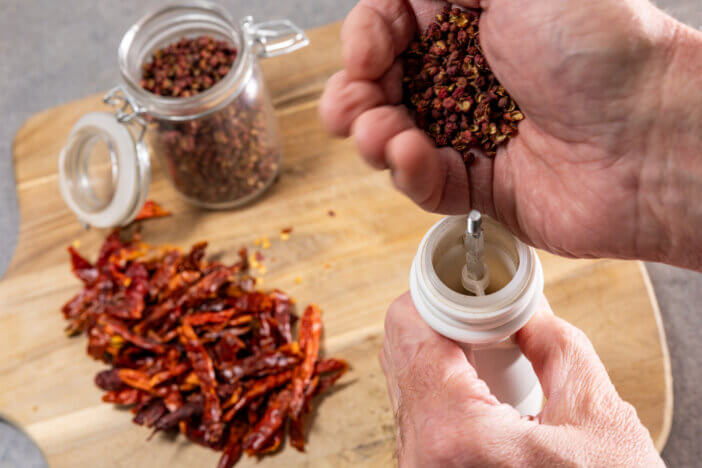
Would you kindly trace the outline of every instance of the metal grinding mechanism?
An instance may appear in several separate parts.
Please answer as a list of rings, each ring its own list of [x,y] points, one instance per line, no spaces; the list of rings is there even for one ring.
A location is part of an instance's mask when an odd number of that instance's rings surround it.
[[[479,296],[484,296],[490,280],[488,267],[485,263],[484,257],[485,251],[485,245],[484,232],[482,228],[482,216],[480,212],[476,210],[472,210],[467,217],[467,224],[466,231],[464,235],[464,241],[466,264],[462,269],[461,278],[462,285],[467,291]]]

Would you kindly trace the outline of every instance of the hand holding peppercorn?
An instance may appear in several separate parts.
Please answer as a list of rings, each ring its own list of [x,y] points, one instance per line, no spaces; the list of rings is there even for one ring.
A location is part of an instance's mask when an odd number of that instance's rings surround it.
[[[437,147],[415,124],[402,102],[402,54],[419,31],[424,31],[447,3],[433,0],[363,0],[351,11],[342,29],[342,50],[345,68],[330,79],[319,106],[323,123],[337,136],[353,136],[363,158],[376,169],[391,169],[394,184],[425,210],[451,214],[466,213],[473,207],[498,219],[523,240],[539,248],[567,256],[633,258],[667,262],[702,269],[702,256],[672,250],[687,243],[702,244],[688,227],[671,234],[662,221],[672,222],[672,211],[662,205],[661,191],[645,191],[650,185],[665,190],[672,181],[663,179],[679,140],[676,131],[701,127],[686,102],[688,81],[700,78],[685,66],[685,54],[674,54],[684,41],[699,41],[699,34],[675,21],[646,1],[597,0],[590,2],[550,0],[531,1],[483,0],[479,38],[481,49],[495,76],[514,99],[526,118],[519,123],[517,134],[490,159],[473,149],[478,158],[467,168],[457,151]],[[476,9],[478,1],[462,0],[454,4]],[[679,96],[663,89],[680,90]],[[684,207],[678,207],[677,214],[684,214]]]
[[[633,258],[657,261],[702,270],[702,211],[693,203],[702,196],[702,172],[698,161],[702,140],[702,34],[675,21],[645,0],[564,0],[460,0],[452,3],[467,8],[481,8],[479,42],[483,57],[526,118],[518,124],[518,132],[490,158],[473,149],[475,161],[467,166],[461,153],[421,131],[403,103],[403,56],[410,43],[431,24],[448,3],[434,0],[361,0],[349,15],[341,32],[345,68],[330,79],[319,106],[323,123],[337,136],[353,136],[362,157],[375,169],[390,169],[395,186],[428,211],[457,214],[476,208],[498,219],[528,244],[566,256]],[[457,346],[426,327],[406,294],[391,306],[386,319],[384,346],[381,359],[398,424],[399,466],[490,466],[494,465],[537,466],[574,463],[605,466],[652,466],[662,464],[646,431],[631,407],[620,400],[585,335],[546,312],[538,314],[518,335],[519,344],[536,369],[549,401],[535,422],[521,419],[512,409],[497,404]]]

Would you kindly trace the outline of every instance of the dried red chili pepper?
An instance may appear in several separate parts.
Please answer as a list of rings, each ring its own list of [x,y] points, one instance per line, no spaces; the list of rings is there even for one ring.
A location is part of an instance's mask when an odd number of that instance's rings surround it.
[[[273,291],[271,296],[275,302],[274,317],[276,326],[281,339],[282,339],[286,342],[292,342],[291,324],[292,320],[295,316],[292,311],[294,310],[294,306],[289,296],[280,291]]]
[[[161,430],[167,430],[176,426],[179,422],[187,419],[191,419],[202,414],[204,410],[204,404],[201,398],[199,399],[192,399],[174,411],[164,416],[157,421],[155,425],[156,429]]]
[[[267,407],[266,412],[250,434],[246,438],[244,442],[244,449],[249,455],[253,455],[262,451],[270,443],[272,438],[281,427],[287,417],[293,395],[291,389],[286,389],[273,396]]]
[[[137,413],[133,419],[134,423],[148,427],[151,427],[168,412],[168,410],[163,400],[157,399],[159,400],[153,400],[146,405]]]
[[[304,421],[306,413],[310,413],[310,408],[311,400],[317,395],[323,392],[334,384],[348,369],[348,363],[342,360],[330,358],[318,362],[315,366],[315,373],[305,391],[305,399],[303,407],[303,412],[299,416],[291,418],[289,429],[290,445],[304,453],[305,438],[304,433]]]
[[[278,374],[270,375],[263,379],[255,380],[250,388],[245,393],[224,416],[225,421],[231,420],[235,416],[237,412],[258,397],[263,395],[287,383],[292,379],[293,373],[292,371],[287,371]]]
[[[280,427],[273,435],[270,439],[267,445],[265,445],[259,449],[260,450],[255,454],[259,456],[275,452],[279,449],[281,444],[284,433],[284,427]]]
[[[248,425],[240,422],[235,422],[231,427],[228,441],[223,454],[219,461],[217,468],[231,468],[240,458],[243,452],[242,442],[249,429]]]
[[[202,422],[206,427],[205,436],[205,440],[210,443],[216,443],[219,439],[223,430],[223,426],[220,421],[221,419],[221,408],[218,396],[216,391],[217,383],[212,360],[204,346],[199,339],[192,327],[184,320],[180,328],[181,334],[181,340],[185,347],[187,355],[192,364],[193,369],[199,380],[201,389],[205,399],[204,413]]]
[[[115,320],[106,316],[102,316],[97,319],[104,327],[105,331],[112,336],[117,336],[134,345],[145,350],[153,351],[155,353],[159,354],[164,352],[164,347],[159,344],[155,343],[150,340],[132,332],[124,325]]]
[[[274,372],[287,369],[300,362],[302,355],[297,342],[292,342],[284,345],[274,351],[259,355],[254,355],[241,359],[236,362],[223,364],[220,370],[221,374],[226,378],[232,380],[237,380],[243,377],[252,376],[262,376]]]
[[[87,285],[94,283],[98,277],[98,270],[89,262],[85,259],[71,246],[68,250],[71,257],[72,270],[75,276],[77,277]]]
[[[103,397],[103,401],[105,402],[118,404],[123,405],[129,405],[136,404],[139,400],[140,393],[139,390],[131,388],[126,388],[122,390],[108,391]]]
[[[308,386],[314,372],[315,364],[317,362],[320,343],[322,326],[321,323],[321,312],[318,307],[314,305],[310,305],[306,309],[300,324],[299,337],[300,346],[304,356],[302,363],[295,370],[292,383],[292,396],[290,407],[293,418],[298,418],[301,412],[305,400],[304,389]]]
[[[300,452],[304,452],[305,443],[304,430],[304,424],[303,419],[300,417],[291,419],[290,423],[289,430],[290,445],[295,448]]]
[[[318,358],[321,330],[321,312],[313,305],[306,310],[301,323],[298,342],[293,339],[291,327],[295,320],[292,300],[280,291],[264,292],[253,290],[253,280],[245,273],[248,266],[245,249],[239,252],[240,260],[231,266],[204,260],[206,243],[196,244],[186,255],[173,248],[156,248],[146,245],[137,237],[125,241],[116,230],[106,240],[94,265],[72,248],[69,252],[73,271],[85,288],[62,308],[70,333],[87,332],[89,354],[110,364],[112,368],[96,374],[95,384],[105,391],[103,401],[132,407],[135,423],[158,430],[177,430],[194,442],[223,451],[220,466],[231,467],[245,450],[249,455],[262,455],[277,450],[282,441],[287,419],[291,419],[289,430],[291,445],[304,450],[304,415],[309,412],[312,398],[335,382],[349,367],[343,360]],[[293,403],[297,412],[293,418]]]
[[[165,370],[156,373],[151,376],[149,380],[149,384],[153,387],[155,387],[173,378],[181,375],[188,371],[190,368],[189,364],[183,363],[179,363]]]

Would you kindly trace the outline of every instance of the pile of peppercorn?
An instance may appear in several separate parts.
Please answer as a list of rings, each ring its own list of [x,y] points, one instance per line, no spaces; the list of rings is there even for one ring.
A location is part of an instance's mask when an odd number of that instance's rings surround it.
[[[210,88],[224,77],[229,71],[237,57],[238,49],[223,41],[217,41],[213,36],[202,36],[195,38],[183,38],[161,49],[156,50],[153,54],[152,60],[143,65],[141,87],[151,92],[162,96],[181,97],[188,97]]]
[[[438,147],[450,146],[461,153],[466,163],[472,162],[471,148],[481,148],[487,156],[494,157],[498,146],[517,134],[517,123],[524,118],[516,104],[494,76],[480,48],[478,27],[480,12],[475,10],[464,10],[447,6],[436,18],[422,35],[412,42],[404,54],[405,72],[403,83],[404,104],[410,109],[418,126],[430,136]]]

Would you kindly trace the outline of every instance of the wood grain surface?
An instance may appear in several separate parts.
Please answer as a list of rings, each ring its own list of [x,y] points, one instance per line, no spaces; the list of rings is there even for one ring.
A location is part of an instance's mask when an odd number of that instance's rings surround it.
[[[323,399],[315,412],[306,455],[289,448],[262,460],[244,459],[239,466],[382,466],[394,464],[394,428],[383,376],[377,361],[385,311],[391,300],[407,289],[410,263],[423,234],[440,217],[422,212],[394,190],[386,174],[369,170],[357,157],[352,142],[329,139],[320,126],[315,106],[326,79],[341,66],[338,23],[310,31],[312,46],[292,55],[263,62],[264,72],[279,115],[285,151],[281,178],[259,202],[234,212],[203,212],[182,202],[156,167],[149,195],[173,211],[175,216],[145,223],[142,236],[149,242],[186,246],[198,240],[210,240],[211,250],[232,261],[239,246],[253,247],[255,239],[267,235],[272,246],[264,251],[267,270],[264,287],[277,287],[290,293],[303,305],[314,301],[324,310],[324,352],[350,360],[352,369],[336,390]],[[93,259],[106,231],[83,229],[59,197],[56,158],[74,122],[86,112],[106,109],[97,95],[36,114],[22,127],[15,140],[14,153],[21,217],[19,245],[5,279],[0,284],[0,411],[25,428],[44,451],[52,467],[132,467],[215,466],[219,454],[178,438],[160,435],[146,442],[149,431],[131,423],[131,413],[100,402],[101,393],[93,384],[93,375],[105,366],[85,355],[85,338],[66,338],[59,307],[81,288],[71,275],[65,246],[79,240],[81,252]],[[661,450],[669,433],[672,410],[672,383],[668,354],[657,304],[645,270],[639,262],[568,260],[540,252],[546,279],[546,293],[556,313],[584,330],[592,340],[622,397],[633,404]],[[280,240],[280,230],[291,225],[294,229],[288,241]]]

